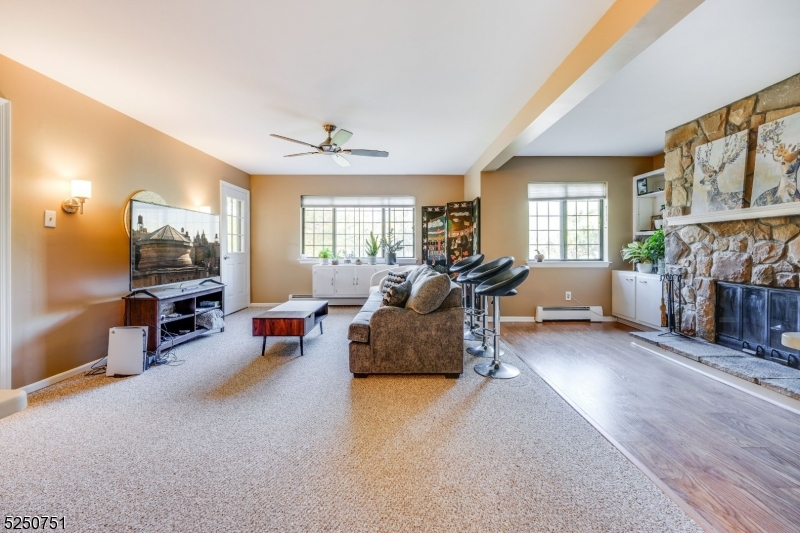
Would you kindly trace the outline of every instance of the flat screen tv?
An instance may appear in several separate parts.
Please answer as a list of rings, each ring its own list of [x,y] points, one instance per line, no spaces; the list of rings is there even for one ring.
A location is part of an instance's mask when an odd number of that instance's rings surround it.
[[[219,277],[220,273],[220,216],[208,213],[132,200],[130,208],[130,289],[135,290]]]

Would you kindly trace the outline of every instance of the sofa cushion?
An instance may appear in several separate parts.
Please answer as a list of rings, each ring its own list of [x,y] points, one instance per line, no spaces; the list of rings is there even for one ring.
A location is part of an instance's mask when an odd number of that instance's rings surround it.
[[[397,285],[406,281],[409,272],[401,272],[389,271],[386,276],[382,285],[381,291],[384,296],[392,286]]]
[[[411,294],[406,304],[406,308],[411,309],[420,314],[428,314],[438,309],[450,292],[450,279],[448,275],[444,274],[439,274],[431,269],[432,274],[427,274],[419,276],[415,281],[412,286]]]
[[[412,284],[408,281],[403,281],[405,282],[390,287],[385,294],[381,303],[381,306],[404,307],[410,295]]]
[[[419,276],[430,272],[434,272],[432,268],[428,264],[423,264],[410,271],[406,279],[413,285],[413,284]]]
[[[450,290],[448,295],[439,307],[439,309],[458,308],[462,307],[462,290],[461,286],[451,281],[450,286]]]

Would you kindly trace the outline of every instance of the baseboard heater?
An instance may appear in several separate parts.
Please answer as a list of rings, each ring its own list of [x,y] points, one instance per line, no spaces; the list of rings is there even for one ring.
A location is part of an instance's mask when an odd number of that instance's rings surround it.
[[[537,306],[535,318],[536,322],[555,321],[585,321],[598,322],[603,321],[602,310],[602,306],[573,306],[547,307]]]
[[[315,299],[312,295],[308,294],[291,294],[289,297],[290,300],[313,300]]]

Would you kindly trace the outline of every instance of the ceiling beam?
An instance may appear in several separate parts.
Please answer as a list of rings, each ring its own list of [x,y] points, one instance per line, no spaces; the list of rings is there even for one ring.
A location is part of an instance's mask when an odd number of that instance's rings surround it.
[[[465,175],[465,199],[480,196],[480,172],[497,170],[608,80],[617,72],[698,6],[704,0],[617,0],[481,155]]]

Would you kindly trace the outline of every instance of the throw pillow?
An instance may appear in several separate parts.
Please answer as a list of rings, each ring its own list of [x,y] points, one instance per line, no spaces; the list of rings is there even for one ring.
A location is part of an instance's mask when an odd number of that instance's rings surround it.
[[[408,280],[401,283],[390,287],[384,296],[381,305],[382,306],[404,307],[411,293],[411,284]]]
[[[411,294],[406,304],[406,307],[415,311],[420,314],[427,314],[437,310],[450,292],[450,277],[446,274],[436,274],[418,278],[412,286]]]
[[[397,285],[406,281],[407,276],[407,272],[399,272],[389,271],[382,285],[381,292],[385,295],[391,286]]]

